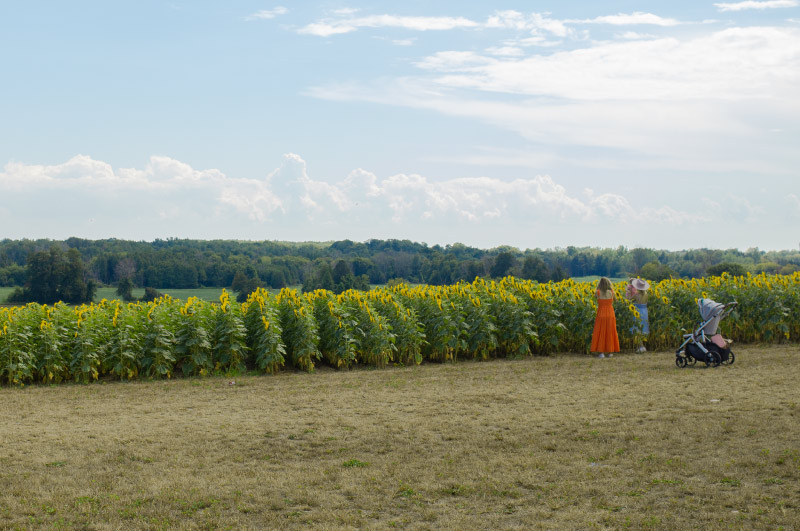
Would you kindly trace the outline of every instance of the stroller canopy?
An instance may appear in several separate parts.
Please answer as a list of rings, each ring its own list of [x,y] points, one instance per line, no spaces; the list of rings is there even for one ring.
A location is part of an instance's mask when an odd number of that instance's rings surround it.
[[[721,314],[725,307],[726,306],[707,298],[702,298],[697,301],[702,320],[709,322],[701,329],[707,334],[712,335],[716,333],[721,318]]]
[[[719,314],[724,309],[724,305],[707,298],[702,298],[698,300],[698,304],[701,317],[704,321],[709,319]]]

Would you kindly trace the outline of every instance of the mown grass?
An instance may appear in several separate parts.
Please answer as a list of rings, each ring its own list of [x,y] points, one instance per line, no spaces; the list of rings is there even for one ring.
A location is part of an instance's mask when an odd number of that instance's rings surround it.
[[[0,528],[147,529],[215,528],[528,529],[797,529],[800,525],[800,367],[798,346],[737,348],[737,362],[730,367],[676,369],[673,353],[624,354],[606,360],[574,355],[343,372],[323,369],[311,374],[287,372],[276,375],[0,389]]]
[[[160,290],[162,294],[167,294],[174,298],[185,300],[191,297],[198,297],[199,299],[211,302],[218,302],[223,288],[197,288],[195,289],[168,289]],[[103,299],[112,300],[120,298],[116,293],[116,287],[99,287],[95,295],[94,302],[99,302]],[[0,287],[0,304],[2,304],[15,288],[11,287]],[[144,296],[144,288],[136,288],[132,290],[133,297],[138,298]]]
[[[577,283],[581,283],[585,282],[592,283],[597,281],[602,277],[598,275],[588,275],[590,276],[575,277],[571,277],[573,281]],[[628,277],[607,277],[614,283],[624,281],[628,282]]]
[[[174,298],[185,300],[191,297],[196,297],[202,300],[213,302],[218,302],[223,288],[196,288],[194,289],[167,289],[159,290],[161,293],[169,295]],[[112,300],[120,298],[116,293],[116,287],[102,287],[97,289],[94,301],[98,302],[104,299]],[[138,298],[144,296],[144,288],[136,288],[132,290],[133,297]]]
[[[13,287],[8,287],[0,286],[0,304],[3,304],[8,296],[12,293],[15,288]]]

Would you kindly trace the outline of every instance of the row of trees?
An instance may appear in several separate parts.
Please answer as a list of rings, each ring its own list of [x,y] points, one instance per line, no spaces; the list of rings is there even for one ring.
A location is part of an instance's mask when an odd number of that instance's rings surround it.
[[[31,253],[28,257],[26,270],[26,281],[24,287],[17,287],[8,298],[8,302],[21,303],[33,301],[45,304],[53,304],[59,301],[75,304],[86,302],[93,300],[97,285],[92,279],[88,279],[80,254],[75,248],[71,248],[65,252],[58,246],[54,245],[48,250]]]
[[[447,285],[477,277],[501,277],[509,275],[541,282],[594,275],[613,277],[640,275],[652,280],[674,277],[700,277],[727,271],[739,274],[746,272],[789,273],[800,268],[800,251],[764,252],[754,248],[746,251],[705,249],[674,251],[620,247],[613,249],[578,247],[521,250],[507,246],[484,250],[457,243],[445,247],[402,240],[383,240],[292,243],[288,242],[172,239],[141,242],[114,239],[92,240],[72,238],[64,241],[44,240],[0,240],[0,286],[27,286],[15,296],[45,302],[59,296],[63,300],[76,300],[79,294],[88,294],[93,285],[123,285],[125,293],[134,287],[165,289],[195,288],[202,286],[231,287],[242,296],[258,287],[280,288],[291,285],[302,285],[305,291],[320,288],[337,291],[353,288],[360,289],[398,279],[413,283]],[[57,272],[71,270],[68,280],[59,279]],[[51,268],[55,280],[45,281],[47,267]],[[76,280],[80,276],[85,288]]]

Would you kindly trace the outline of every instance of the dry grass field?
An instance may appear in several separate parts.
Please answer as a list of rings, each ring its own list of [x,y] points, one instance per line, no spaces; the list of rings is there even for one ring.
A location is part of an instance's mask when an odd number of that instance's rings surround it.
[[[800,346],[750,346],[737,348],[737,363],[730,367],[676,369],[673,353],[624,354],[605,360],[576,355],[342,372],[322,369],[312,374],[288,372],[272,376],[194,379],[168,381],[0,388],[0,528],[133,529],[622,529],[800,529]]]

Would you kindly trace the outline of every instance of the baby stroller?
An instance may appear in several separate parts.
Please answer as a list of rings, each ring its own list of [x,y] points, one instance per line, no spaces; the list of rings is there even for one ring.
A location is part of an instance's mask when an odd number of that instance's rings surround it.
[[[734,301],[724,305],[707,298],[698,299],[698,305],[702,321],[692,332],[683,336],[684,340],[680,347],[676,350],[676,364],[680,369],[692,365],[698,361],[703,362],[708,366],[718,366],[722,364],[730,365],[734,363],[735,355],[731,350],[729,341],[725,340],[718,332],[719,322],[729,315],[738,303]]]

